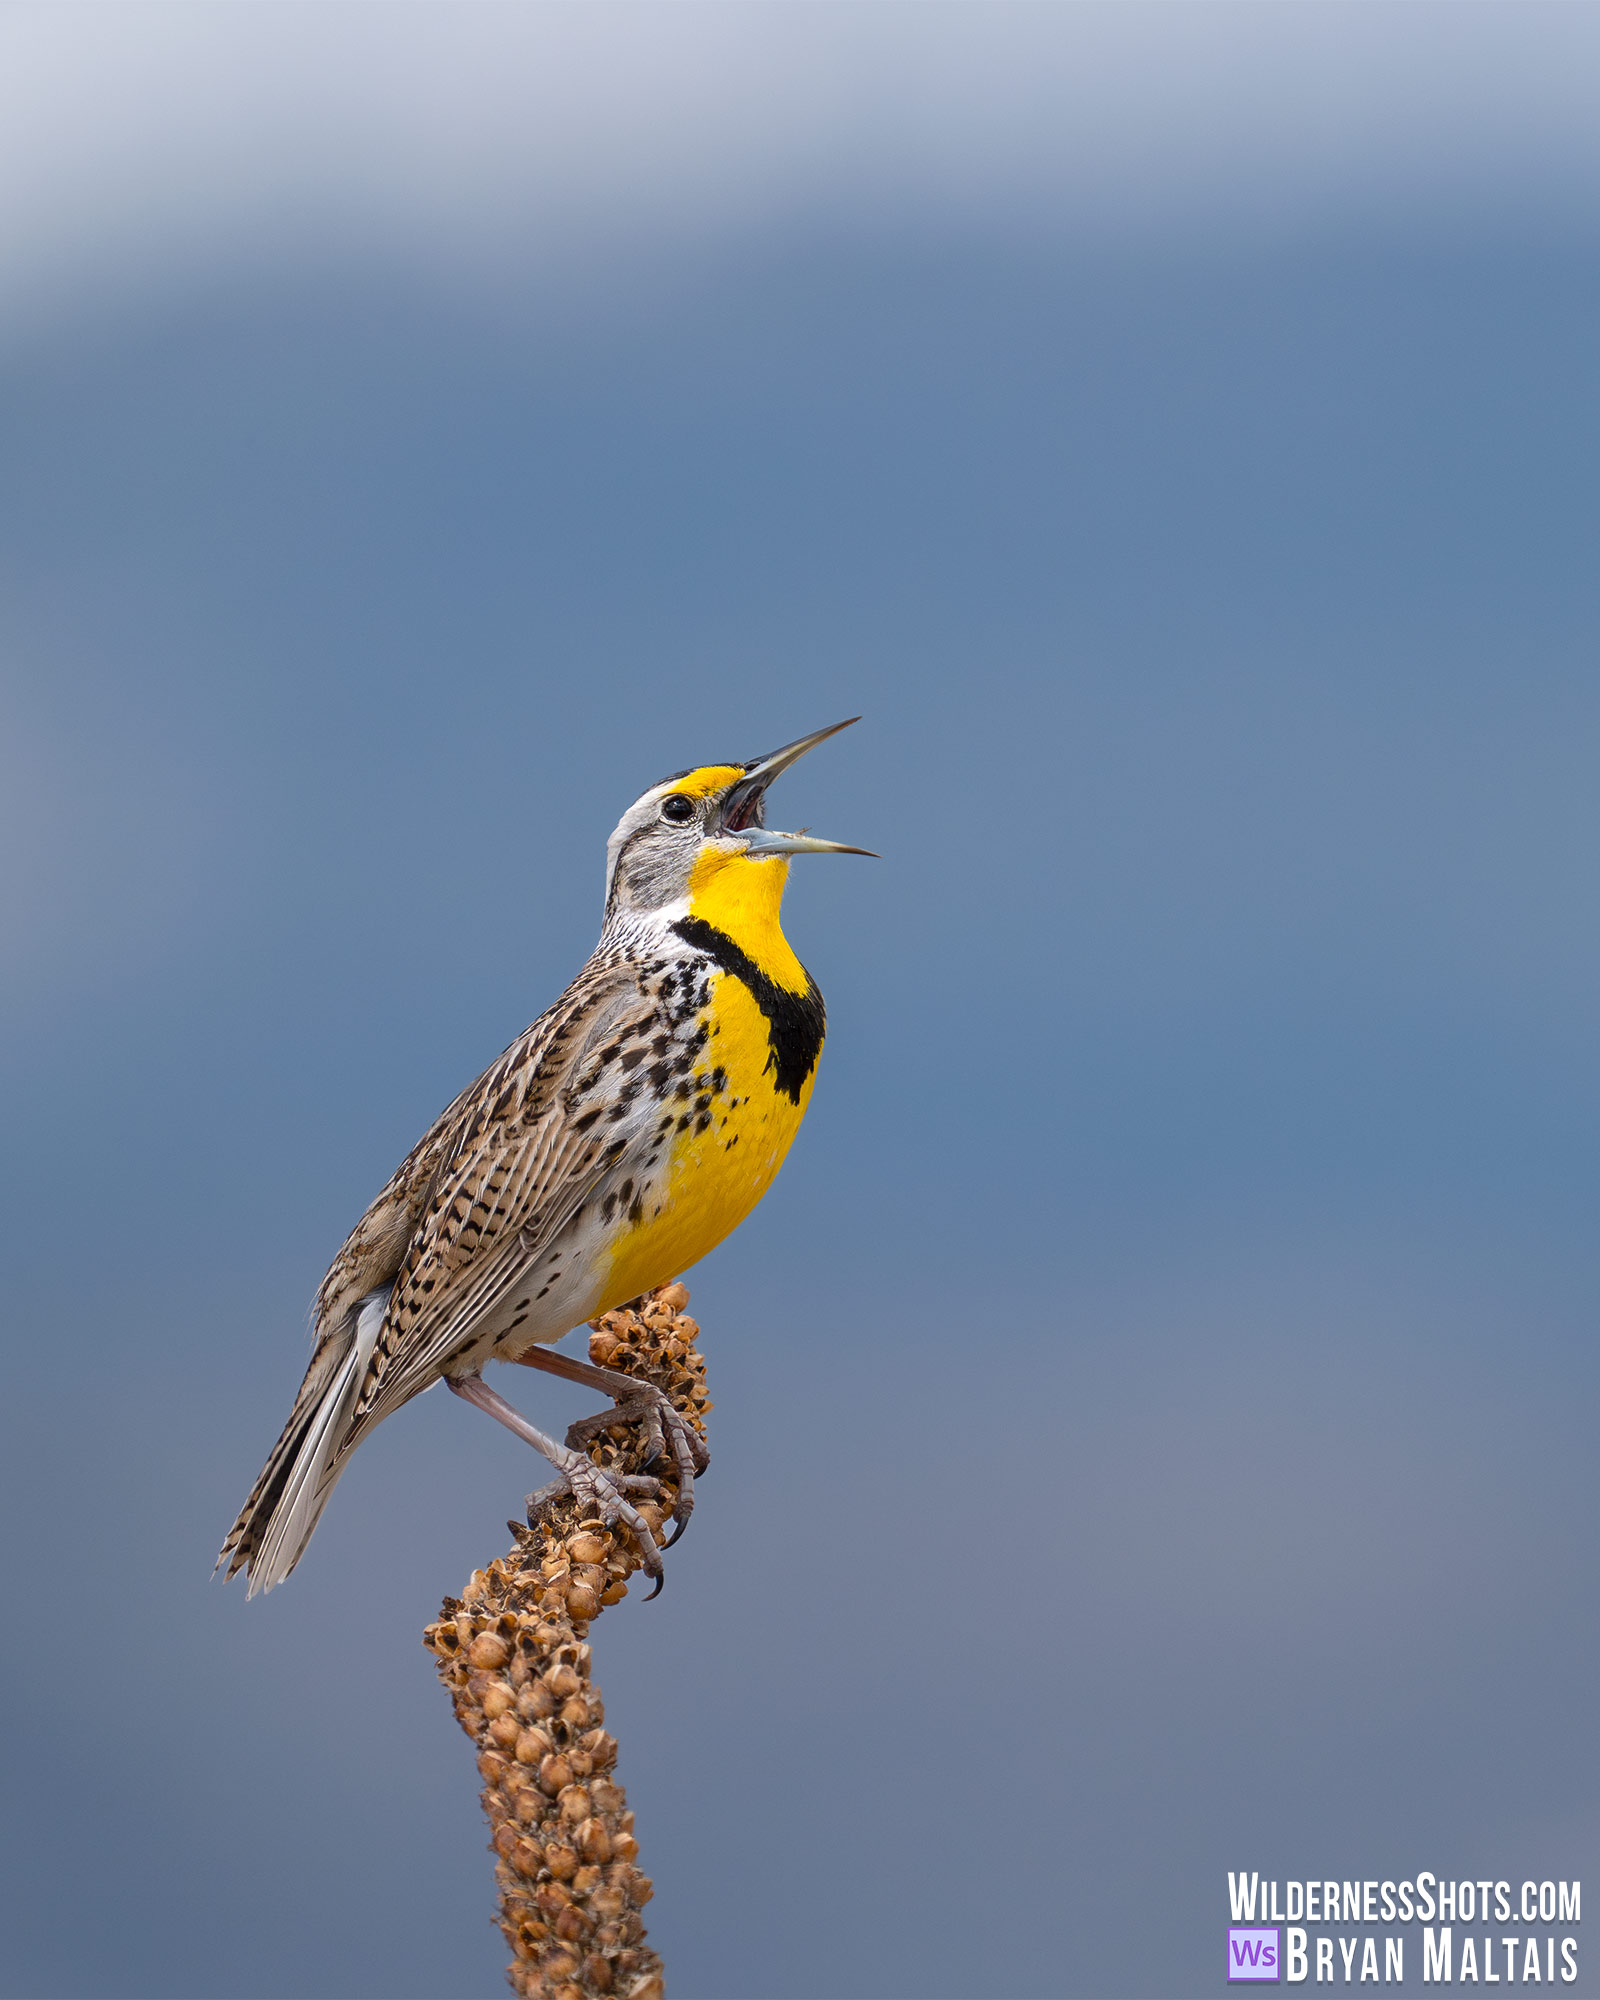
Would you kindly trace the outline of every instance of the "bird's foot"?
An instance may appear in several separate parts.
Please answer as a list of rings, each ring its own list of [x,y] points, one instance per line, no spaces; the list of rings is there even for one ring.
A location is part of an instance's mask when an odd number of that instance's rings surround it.
[[[564,1474],[526,1496],[527,1526],[537,1527],[547,1520],[555,1508],[573,1496],[573,1487]],[[662,1482],[652,1476],[624,1474],[598,1468],[622,1493],[633,1493],[649,1500],[659,1497]]]
[[[595,1464],[584,1451],[573,1446],[570,1439],[561,1457],[552,1457],[558,1477],[526,1498],[528,1527],[537,1527],[555,1506],[573,1497],[608,1528],[624,1525],[638,1545],[641,1565],[654,1580],[656,1596],[665,1580],[660,1548],[647,1520],[625,1496],[631,1493],[650,1500],[661,1494],[661,1481],[649,1475],[613,1472]]]
[[[673,1531],[663,1546],[670,1548],[680,1537],[692,1513],[695,1499],[694,1479],[709,1468],[710,1454],[700,1434],[657,1386],[609,1369],[592,1371],[607,1377],[605,1385],[615,1397],[615,1407],[574,1423],[567,1432],[568,1448],[585,1452],[590,1441],[621,1421],[640,1422],[644,1430],[646,1464],[658,1464],[670,1447],[678,1495],[672,1509]]]

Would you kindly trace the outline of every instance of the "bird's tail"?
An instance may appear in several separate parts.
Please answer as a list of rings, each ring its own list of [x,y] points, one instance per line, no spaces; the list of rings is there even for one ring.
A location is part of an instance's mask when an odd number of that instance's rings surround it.
[[[390,1288],[386,1286],[365,1296],[341,1325],[320,1340],[286,1426],[223,1546],[217,1565],[227,1564],[227,1579],[246,1568],[249,1580],[248,1597],[271,1589],[289,1575],[302,1554],[348,1458],[350,1419],[388,1304]]]

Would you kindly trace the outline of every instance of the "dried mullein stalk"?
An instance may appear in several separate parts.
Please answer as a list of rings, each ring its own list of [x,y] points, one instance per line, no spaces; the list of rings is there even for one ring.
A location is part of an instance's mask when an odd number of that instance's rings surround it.
[[[653,1889],[636,1865],[637,1845],[623,1790],[613,1776],[618,1747],[603,1725],[603,1704],[590,1676],[589,1621],[623,1596],[641,1557],[626,1528],[607,1529],[586,1504],[564,1495],[537,1508],[508,1554],[473,1575],[461,1599],[448,1598],[425,1636],[464,1730],[476,1741],[500,1897],[499,1925],[514,1955],[507,1976],[513,1991],[529,2000],[661,2000],[662,1963],[646,1942],[640,1911]],[[709,1403],[686,1288],[674,1283],[592,1322],[590,1354],[594,1363],[654,1382],[702,1436]],[[649,1445],[644,1426],[621,1416],[585,1443],[591,1459],[613,1474],[639,1474]],[[637,1505],[657,1537],[678,1496],[669,1451],[650,1468],[661,1481],[660,1497]]]

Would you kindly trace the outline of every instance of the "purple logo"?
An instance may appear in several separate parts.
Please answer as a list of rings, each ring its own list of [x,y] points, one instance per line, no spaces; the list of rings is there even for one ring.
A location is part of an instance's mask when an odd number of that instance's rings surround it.
[[[1276,1982],[1280,1980],[1278,1933],[1276,1928],[1234,1928],[1228,1930],[1228,1964],[1227,1977],[1229,1981],[1265,1981]]]

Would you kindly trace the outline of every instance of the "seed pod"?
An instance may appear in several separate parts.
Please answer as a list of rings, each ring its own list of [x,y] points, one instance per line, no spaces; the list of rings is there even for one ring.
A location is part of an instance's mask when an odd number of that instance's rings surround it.
[[[593,1760],[591,1754],[580,1748],[570,1748],[566,1754],[573,1771],[575,1779],[584,1780],[590,1777],[593,1771]]]
[[[638,1853],[638,1843],[631,1831],[622,1831],[612,1835],[611,1842],[613,1854],[619,1859],[631,1863]]]
[[[491,1750],[484,1750],[477,1759],[477,1769],[487,1785],[498,1785],[506,1766],[506,1759],[501,1753]]]
[[[503,1666],[510,1657],[510,1649],[506,1642],[498,1633],[485,1632],[473,1639],[468,1649],[468,1658],[473,1666],[484,1669],[494,1669]]]
[[[507,1713],[515,1704],[515,1697],[509,1685],[503,1681],[495,1681],[485,1690],[481,1704],[485,1715],[492,1720]]]
[[[602,1870],[593,1864],[585,1864],[579,1868],[573,1879],[572,1886],[575,1898],[582,1898],[588,1903],[602,1879]]]
[[[557,1937],[569,1943],[580,1941],[587,1936],[590,1928],[588,1920],[576,1906],[569,1905],[556,1917],[553,1928]]]
[[[547,1718],[555,1713],[557,1705],[555,1698],[541,1680],[531,1683],[523,1689],[517,1700],[517,1711],[524,1719],[531,1720]]]
[[[588,1861],[603,1864],[611,1858],[612,1844],[610,1835],[603,1821],[596,1817],[589,1817],[578,1827],[577,1842],[580,1851]]]
[[[534,1841],[524,1837],[517,1841],[509,1860],[518,1873],[530,1880],[535,1878],[545,1859],[543,1851]]]
[[[539,1784],[546,1793],[554,1798],[572,1783],[571,1767],[565,1758],[552,1754],[544,1757],[539,1767]]]
[[[513,1715],[499,1714],[489,1725],[489,1737],[496,1747],[503,1750],[515,1750],[519,1737],[519,1724]]]
[[[656,1296],[659,1302],[674,1314],[682,1312],[689,1302],[690,1295],[687,1287],[680,1281],[676,1281],[658,1290]]]
[[[570,1896],[557,1882],[541,1882],[535,1892],[535,1902],[542,1913],[552,1920],[570,1904]]]
[[[553,1754],[554,1746],[550,1737],[544,1730],[536,1727],[528,1727],[519,1731],[515,1738],[515,1755],[518,1763],[525,1766],[540,1765]],[[541,1770],[541,1783],[544,1776]]]
[[[566,1552],[569,1560],[576,1564],[587,1565],[601,1563],[607,1552],[606,1543],[592,1531],[583,1530],[569,1538],[566,1544]]]
[[[613,1980],[612,1967],[608,1960],[597,1952],[591,1952],[583,1962],[583,1977],[597,1993],[605,1994],[611,1992]]]
[[[623,1600],[627,1594],[627,1582],[619,1578],[612,1580],[600,1594],[601,1605],[613,1605]]]
[[[641,1907],[649,1902],[653,1896],[653,1883],[651,1879],[641,1874],[636,1874],[629,1890],[630,1898],[636,1905]]]
[[[556,1698],[564,1700],[580,1692],[583,1684],[579,1676],[569,1664],[561,1663],[549,1670],[544,1677],[544,1684]]]
[[[566,1594],[567,1609],[574,1620],[589,1620],[597,1616],[601,1606],[601,1595],[593,1586],[583,1583],[573,1583],[568,1588]]]
[[[562,1842],[551,1843],[545,1851],[544,1860],[553,1877],[560,1881],[570,1880],[578,1868],[578,1856],[574,1848]]]
[[[595,1767],[604,1770],[615,1764],[618,1753],[617,1740],[603,1729],[590,1730],[582,1740],[584,1753],[592,1759]]]
[[[608,1330],[598,1330],[591,1334],[589,1348],[591,1359],[597,1366],[608,1366],[622,1344],[614,1332]]]

